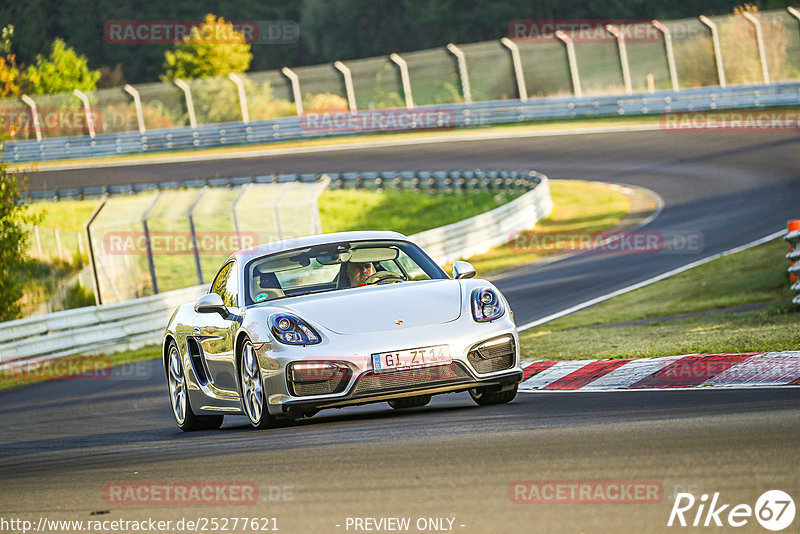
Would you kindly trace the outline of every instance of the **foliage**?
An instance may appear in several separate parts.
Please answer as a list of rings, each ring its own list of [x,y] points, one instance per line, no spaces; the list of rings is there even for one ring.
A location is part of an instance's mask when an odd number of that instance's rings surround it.
[[[93,291],[85,288],[79,281],[74,284],[69,286],[66,290],[64,297],[64,309],[72,309],[96,305],[95,297]]]
[[[20,86],[24,77],[16,64],[15,55],[11,53],[12,43],[14,32],[14,25],[9,25],[2,28],[0,36],[0,98],[13,97],[19,96],[21,90]]]
[[[165,72],[161,79],[165,81],[211,77],[248,71],[252,58],[250,47],[242,33],[235,31],[233,24],[211,14],[207,14],[201,27],[193,27],[189,35],[184,36],[183,40],[177,44],[174,50],[165,52]]]
[[[86,57],[78,54],[60,38],[56,38],[53,43],[48,57],[38,55],[35,64],[29,66],[26,72],[24,87],[25,92],[35,94],[47,94],[63,92],[70,92],[75,89],[86,91],[91,91],[95,89],[96,83],[100,77],[100,72],[89,69]]]
[[[328,93],[318,93],[316,94],[306,94],[303,100],[303,110],[307,113],[317,113],[346,111],[350,108],[347,100],[339,95]]]
[[[0,322],[17,318],[20,308],[19,301],[23,293],[23,281],[21,275],[22,267],[25,262],[28,236],[22,225],[36,222],[34,217],[26,213],[22,198],[22,194],[26,186],[24,177],[14,173],[8,172],[0,160]]]

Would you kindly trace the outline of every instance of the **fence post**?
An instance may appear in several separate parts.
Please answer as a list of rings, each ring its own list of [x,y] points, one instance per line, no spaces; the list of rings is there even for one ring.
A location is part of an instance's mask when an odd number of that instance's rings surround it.
[[[671,81],[674,91],[678,91],[679,87],[673,47],[670,30],[658,20],[655,19],[651,21],[652,25],[662,32],[664,39],[667,61]]]
[[[287,67],[283,67],[281,71],[290,81],[292,86],[293,96],[295,102],[297,115],[302,117],[303,111],[302,97],[300,87],[299,78],[294,71]]]
[[[128,84],[123,85],[123,90],[132,96],[133,98],[137,116],[138,127],[140,134],[144,135],[146,131],[143,116],[143,111],[139,92],[132,86]]]
[[[699,16],[699,20],[710,29],[714,51],[719,84],[722,88],[726,87],[726,82],[723,62],[722,60],[721,49],[718,32],[716,24],[707,17],[703,15]]]
[[[632,85],[630,76],[630,72],[625,41],[624,36],[620,29],[611,24],[607,24],[605,27],[607,31],[613,35],[617,40],[619,56],[625,90],[627,94],[632,94]]]
[[[102,300],[100,289],[96,260],[94,256],[93,244],[91,237],[91,225],[99,214],[107,202],[108,196],[106,193],[94,209],[89,218],[84,224],[84,230],[86,234],[88,254],[92,275],[93,285],[95,296],[95,301],[97,305],[102,305]]]
[[[63,251],[61,243],[60,234],[58,228],[54,228],[54,235],[56,243],[56,245],[57,255],[60,260],[64,260]]]
[[[391,61],[395,63],[399,67],[401,76],[401,81],[407,109],[413,109],[414,105],[413,100],[407,63],[402,57],[395,53],[392,53],[389,57]]]
[[[746,12],[742,12],[743,17],[753,24],[755,30],[756,38],[764,83],[769,85],[770,81],[763,38],[760,21],[752,13]]]
[[[19,98],[30,108],[36,137],[38,142],[42,142],[42,135],[40,121],[39,122],[37,107],[35,102],[32,98],[25,94],[24,94]]]
[[[462,94],[465,103],[469,104],[472,103],[471,90],[467,66],[465,55],[462,50],[452,43],[446,45],[447,50],[453,54],[456,57],[457,61],[462,88]]]
[[[501,40],[502,45],[509,49],[512,57],[512,62],[513,66],[520,100],[524,102],[528,100],[525,81],[520,58],[519,49],[516,43],[504,36]]]
[[[197,238],[196,230],[194,222],[194,212],[197,206],[208,190],[207,186],[200,190],[200,191],[190,206],[188,212],[188,221],[193,245],[195,266],[199,284],[204,284],[201,260],[200,261],[199,244]]]
[[[95,130],[94,121],[91,111],[90,103],[87,95],[83,92],[78,89],[74,89],[73,94],[82,102],[84,109],[87,125],[87,127],[90,138],[94,139],[96,134]]]
[[[150,213],[157,203],[162,193],[158,192],[144,212],[142,216],[141,221],[144,233],[148,264],[154,295],[159,293],[156,273],[150,237],[150,234],[147,220]]]
[[[555,36],[560,40],[565,43],[566,47],[574,95],[579,98],[582,97],[582,90],[579,73],[573,41],[565,32],[559,30],[555,32]]]
[[[84,249],[83,240],[83,236],[81,232],[77,232],[78,253],[82,256],[83,256],[85,252]]]
[[[39,259],[43,258],[43,252],[40,235],[38,225],[34,225],[34,237]]]
[[[239,99],[242,121],[245,125],[250,122],[244,83],[241,77],[234,73],[229,73],[228,76],[231,81],[236,85]]]
[[[195,111],[193,103],[192,95],[190,86],[184,81],[180,79],[175,79],[174,82],[176,86],[177,86],[184,92],[188,115],[189,115],[190,126],[194,129],[198,128],[197,127],[197,123]]]
[[[343,76],[346,94],[350,111],[353,112],[357,111],[357,108],[351,72],[349,68],[341,61],[334,62],[334,67],[341,72]]]

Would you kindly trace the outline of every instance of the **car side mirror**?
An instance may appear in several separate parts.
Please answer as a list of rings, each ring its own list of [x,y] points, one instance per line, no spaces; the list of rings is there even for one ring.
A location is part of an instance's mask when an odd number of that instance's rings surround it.
[[[208,293],[208,294],[201,296],[196,302],[194,306],[194,310],[199,313],[219,313],[223,318],[227,318],[229,316],[229,312],[227,308],[224,304],[220,295],[216,293]]]
[[[453,279],[461,279],[472,278],[476,276],[476,271],[473,265],[468,262],[464,261],[457,261],[453,263],[452,271],[453,271]]]

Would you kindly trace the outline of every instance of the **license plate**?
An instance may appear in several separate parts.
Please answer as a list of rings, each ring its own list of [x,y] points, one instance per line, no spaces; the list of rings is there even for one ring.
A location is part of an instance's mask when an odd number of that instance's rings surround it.
[[[413,349],[380,353],[372,355],[373,365],[374,372],[381,372],[432,366],[446,364],[452,362],[450,352],[449,345],[440,345],[436,346]]]

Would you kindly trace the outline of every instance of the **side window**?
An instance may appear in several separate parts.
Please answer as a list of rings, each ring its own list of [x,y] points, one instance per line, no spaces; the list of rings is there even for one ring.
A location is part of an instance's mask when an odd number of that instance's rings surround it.
[[[212,285],[211,292],[220,295],[224,304],[229,307],[235,307],[237,302],[237,292],[235,271],[233,271],[234,262],[230,262],[224,266],[217,275]]]

